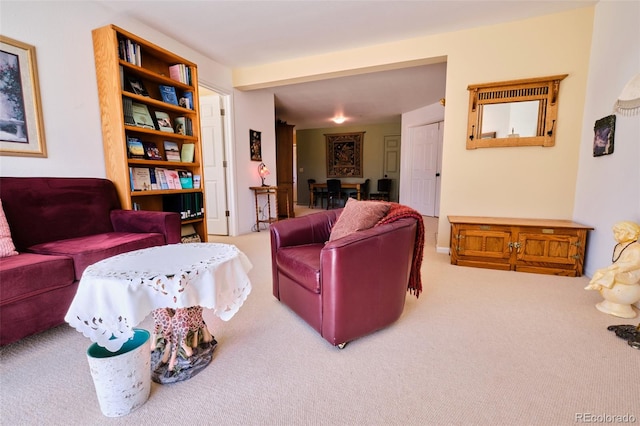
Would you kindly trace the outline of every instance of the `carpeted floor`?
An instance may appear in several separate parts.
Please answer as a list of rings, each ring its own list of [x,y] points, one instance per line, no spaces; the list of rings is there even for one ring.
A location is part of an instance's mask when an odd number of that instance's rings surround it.
[[[608,325],[638,323],[602,314],[593,307],[600,299],[597,292],[583,290],[589,279],[560,277],[451,266],[447,255],[435,253],[436,218],[426,218],[427,242],[422,270],[424,292],[418,299],[408,294],[404,316],[388,328],[350,343],[343,351],[331,346],[271,295],[269,232],[252,233],[235,238],[218,237],[211,240],[234,244],[248,255],[254,266],[250,274],[254,289],[238,314],[227,323],[205,313],[205,318],[219,343],[212,364],[191,380],[171,385],[152,384],[150,399],[139,409],[123,418],[107,419],[100,412],[85,354],[90,341],[66,324],[0,349],[0,425],[202,424],[239,425],[571,425],[589,419],[618,420],[617,415],[640,422],[640,352],[606,329]],[[140,325],[147,329],[153,324],[149,317]]]

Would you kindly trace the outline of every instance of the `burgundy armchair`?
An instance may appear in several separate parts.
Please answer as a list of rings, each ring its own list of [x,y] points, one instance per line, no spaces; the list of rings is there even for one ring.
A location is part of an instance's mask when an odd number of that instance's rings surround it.
[[[390,223],[382,224],[329,241],[331,230],[344,209],[335,209],[274,223],[270,226],[271,240],[273,284],[273,295],[302,318],[332,345],[342,348],[350,341],[388,326],[402,316],[413,260],[414,251],[419,251],[420,259],[423,251],[417,242],[420,229],[416,217],[400,217]]]

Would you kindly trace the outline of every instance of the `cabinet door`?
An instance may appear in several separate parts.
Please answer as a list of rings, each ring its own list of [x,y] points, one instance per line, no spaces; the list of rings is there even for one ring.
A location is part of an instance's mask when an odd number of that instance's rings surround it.
[[[518,239],[519,245],[517,251],[517,260],[529,262],[543,262],[570,265],[575,265],[577,260],[578,237],[571,235],[547,235],[539,233],[526,233],[520,233]]]
[[[507,270],[511,270],[510,261],[511,254],[510,249],[512,231],[506,227],[504,228],[492,227],[488,230],[483,226],[475,226],[471,225],[470,227],[460,226],[452,237],[455,241],[453,242],[452,259],[452,263],[463,266],[468,266]]]
[[[582,267],[582,258],[580,252],[580,238],[575,235],[550,235],[534,232],[521,232],[518,237],[518,241],[515,270],[523,272],[530,272],[570,276],[580,276]]]
[[[510,257],[509,248],[509,244],[511,240],[511,231],[495,230],[462,229],[459,235],[458,254],[461,256],[479,256],[489,258],[507,259]]]

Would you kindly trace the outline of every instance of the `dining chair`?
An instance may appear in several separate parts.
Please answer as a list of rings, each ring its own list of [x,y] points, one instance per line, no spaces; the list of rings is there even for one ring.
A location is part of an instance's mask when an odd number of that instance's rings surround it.
[[[391,190],[392,180],[387,178],[383,178],[378,180],[377,187],[377,193],[371,193],[369,196],[370,199],[390,201],[390,194]]]
[[[307,180],[309,192],[309,208],[313,208],[317,202],[317,201],[319,197],[319,192],[316,188],[312,190],[311,185],[317,182],[316,181],[315,179],[309,179]],[[313,206],[312,203],[312,198],[313,200]]]
[[[341,187],[341,181],[338,179],[327,179],[327,209],[336,207],[335,206],[336,197],[338,200],[338,206],[341,207],[340,204],[342,201],[342,197],[344,194]]]
[[[370,179],[366,179],[365,182],[360,185],[360,200],[367,200],[369,197],[369,193]],[[357,199],[358,193],[357,189],[356,191],[349,192],[349,197]]]

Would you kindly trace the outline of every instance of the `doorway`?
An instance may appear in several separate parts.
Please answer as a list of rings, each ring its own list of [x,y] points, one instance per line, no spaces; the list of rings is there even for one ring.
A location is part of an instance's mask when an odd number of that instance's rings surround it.
[[[425,216],[439,217],[440,175],[443,135],[443,121],[409,128],[409,186],[409,200],[407,204]]]
[[[227,170],[226,151],[225,113],[228,96],[218,93],[212,89],[199,85],[200,110],[203,169],[203,178],[205,193],[207,232],[211,235],[229,235],[228,210]]]

